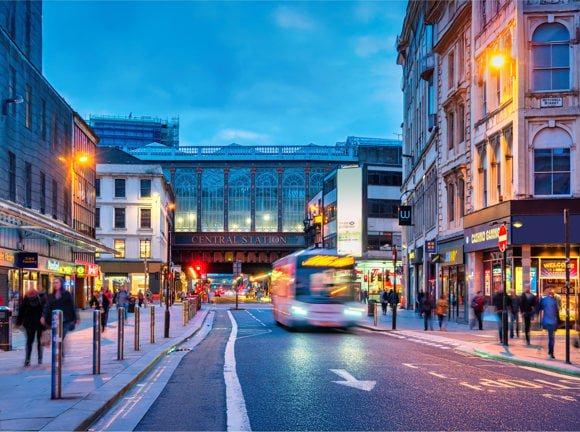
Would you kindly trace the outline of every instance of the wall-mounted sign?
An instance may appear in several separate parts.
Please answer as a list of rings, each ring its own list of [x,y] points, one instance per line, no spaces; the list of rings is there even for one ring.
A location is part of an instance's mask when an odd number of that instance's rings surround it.
[[[52,260],[47,260],[47,270],[52,271],[58,272],[60,268],[60,262]]]
[[[449,265],[464,264],[464,257],[463,246],[458,246],[451,248],[441,248],[439,254],[441,255],[442,265]]]
[[[436,253],[437,251],[437,243],[434,239],[433,241],[426,241],[425,244],[425,253],[431,254],[432,253]]]
[[[60,265],[59,270],[58,270],[60,274],[67,275],[71,275],[75,273],[75,267],[72,265]]]
[[[337,170],[337,216],[336,220],[337,232],[337,253],[359,257],[362,255],[363,240],[363,229],[362,200],[362,168],[358,167],[346,168]]]
[[[398,209],[398,213],[399,225],[402,226],[412,226],[412,206],[400,206]]]
[[[181,233],[176,233],[174,237],[174,245],[179,246],[210,247],[215,249],[226,247],[230,248],[235,247],[243,248],[254,247],[299,247],[304,245],[304,234],[275,233],[269,234],[243,234],[197,233],[193,234]]]
[[[0,251],[0,263],[10,266],[14,265],[15,260],[15,256],[12,252],[4,251]]]
[[[566,269],[565,264],[565,260],[551,259],[541,259],[540,278],[565,279],[565,273]],[[578,274],[577,259],[570,259],[570,278],[577,278]]]
[[[77,277],[85,277],[86,275],[86,267],[87,266],[78,264],[76,265],[75,266],[75,273]]]
[[[98,276],[98,265],[94,264],[86,264],[86,275],[89,276]]]
[[[490,226],[486,224],[464,229],[465,245],[464,247],[466,252],[472,252],[487,249],[496,249],[498,246],[498,241],[500,226]],[[507,241],[510,241],[509,229],[507,233],[508,237]]]
[[[18,252],[16,255],[16,266],[20,268],[38,268],[38,253],[22,252]]]
[[[540,107],[544,108],[553,107],[562,107],[563,105],[563,98],[561,97],[546,97],[540,99]]]

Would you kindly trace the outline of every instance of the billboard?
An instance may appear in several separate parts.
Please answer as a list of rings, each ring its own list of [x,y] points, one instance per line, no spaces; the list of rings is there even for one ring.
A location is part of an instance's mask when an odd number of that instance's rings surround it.
[[[362,256],[363,240],[362,192],[362,168],[358,167],[350,167],[337,170],[337,253],[351,255],[355,257]]]

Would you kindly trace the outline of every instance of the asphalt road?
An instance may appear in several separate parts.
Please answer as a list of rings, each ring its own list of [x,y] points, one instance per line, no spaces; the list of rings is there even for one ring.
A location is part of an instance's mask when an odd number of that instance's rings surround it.
[[[256,431],[351,430],[579,430],[580,379],[540,371],[472,356],[447,347],[434,347],[408,339],[402,340],[391,333],[380,333],[356,329],[348,332],[336,330],[292,332],[274,325],[269,308],[232,311],[238,327],[235,354],[236,368],[251,429]],[[211,331],[193,350],[185,355],[152,406],[140,412],[138,404],[131,414],[141,420],[135,430],[227,430],[226,393],[224,381],[224,350],[231,331],[231,324],[225,308],[217,308]]]

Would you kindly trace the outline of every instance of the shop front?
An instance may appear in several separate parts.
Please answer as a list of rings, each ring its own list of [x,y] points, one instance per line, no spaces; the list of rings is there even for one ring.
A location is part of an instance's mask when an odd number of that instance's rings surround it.
[[[393,266],[392,260],[362,260],[356,262],[356,266],[357,282],[360,283],[361,290],[367,291],[369,299],[380,301],[380,295],[385,290],[389,291],[395,288],[399,294],[401,306],[405,304],[406,298],[402,289],[402,276],[400,271],[401,261],[397,261],[397,267]]]
[[[439,246],[438,260],[439,264],[442,294],[448,299],[449,305],[449,319],[457,322],[466,323],[468,315],[466,297],[465,269],[464,258],[463,237],[461,240],[447,243],[440,243]]]
[[[144,292],[148,289],[154,294],[159,294],[161,285],[163,281],[163,276],[161,270],[161,263],[157,262],[111,262],[99,261],[103,287],[107,287],[111,293],[118,292],[122,287],[126,287],[130,294],[137,295],[140,290]]]

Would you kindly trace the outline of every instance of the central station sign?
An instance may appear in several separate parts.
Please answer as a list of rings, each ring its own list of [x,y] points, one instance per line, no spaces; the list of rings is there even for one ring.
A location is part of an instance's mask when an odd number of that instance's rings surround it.
[[[304,246],[304,234],[277,233],[251,234],[229,233],[176,233],[174,240],[175,246],[198,246],[221,247],[259,247],[264,246],[287,247],[299,247]]]

